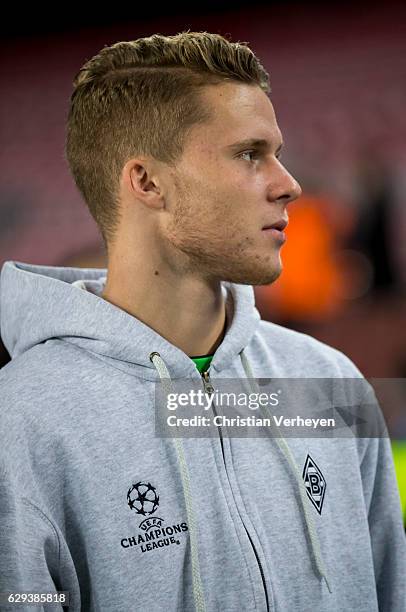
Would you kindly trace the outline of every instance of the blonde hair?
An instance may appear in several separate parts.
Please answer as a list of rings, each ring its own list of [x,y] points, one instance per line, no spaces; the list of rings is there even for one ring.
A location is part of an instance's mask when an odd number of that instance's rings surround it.
[[[234,43],[219,35],[205,32],[184,32],[173,36],[156,35],[131,41],[119,42],[103,49],[83,65],[74,79],[67,124],[66,156],[75,182],[99,227],[106,246],[113,240],[118,223],[118,195],[119,181],[123,166],[132,157],[139,155],[151,156],[162,162],[173,163],[181,156],[185,137],[189,129],[195,124],[207,121],[210,117],[209,110],[203,107],[198,92],[204,85],[215,85],[230,80],[259,86],[266,93],[270,93],[269,76],[251,49],[244,43]]]

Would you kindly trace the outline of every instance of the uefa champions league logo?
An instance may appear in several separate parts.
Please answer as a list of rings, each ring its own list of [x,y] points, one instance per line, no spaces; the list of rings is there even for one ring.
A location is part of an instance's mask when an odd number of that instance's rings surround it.
[[[134,509],[139,514],[146,516],[152,515],[155,512],[159,505],[159,496],[157,495],[156,488],[150,483],[139,482],[132,485],[127,493],[127,502],[130,509]]]
[[[155,487],[149,482],[140,481],[131,485],[127,493],[127,504],[130,510],[135,510],[137,515],[141,515],[145,517],[138,526],[139,532],[130,534],[122,538],[120,542],[122,548],[128,550],[135,550],[145,553],[175,545],[181,545],[182,535],[186,535],[188,531],[188,526],[185,521],[177,522],[164,526],[165,519],[156,515],[152,516],[156,511],[159,506],[160,500]]]

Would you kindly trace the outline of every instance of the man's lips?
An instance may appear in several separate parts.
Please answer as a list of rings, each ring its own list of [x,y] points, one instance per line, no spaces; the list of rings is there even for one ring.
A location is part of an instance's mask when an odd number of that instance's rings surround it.
[[[286,228],[288,224],[288,220],[284,219],[281,219],[277,221],[266,225],[261,229],[266,230],[275,229],[281,232]]]
[[[263,233],[270,236],[278,240],[278,242],[283,243],[286,241],[287,237],[283,230],[287,227],[289,221],[285,219],[281,219],[273,223],[265,225],[262,229]]]

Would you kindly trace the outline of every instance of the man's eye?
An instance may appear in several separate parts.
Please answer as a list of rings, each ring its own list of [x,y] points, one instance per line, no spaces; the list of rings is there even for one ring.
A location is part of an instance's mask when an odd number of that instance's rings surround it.
[[[261,152],[256,150],[248,150],[250,151],[245,151],[239,154],[239,157],[247,161],[252,162],[258,160],[261,156]],[[280,161],[282,157],[282,153],[279,153],[275,156],[278,161]]]
[[[258,152],[254,150],[249,150],[251,151],[245,151],[240,154],[240,157],[246,160],[251,162],[258,158]]]

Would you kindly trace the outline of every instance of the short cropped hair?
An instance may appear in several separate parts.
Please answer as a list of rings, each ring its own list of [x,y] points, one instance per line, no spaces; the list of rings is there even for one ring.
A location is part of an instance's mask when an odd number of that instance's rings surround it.
[[[199,92],[202,87],[231,81],[257,85],[266,93],[270,93],[269,76],[251,49],[244,43],[234,43],[219,35],[205,32],[185,32],[172,36],[156,35],[131,41],[122,41],[105,48],[84,64],[74,79],[67,123],[66,157],[75,182],[100,230],[106,247],[113,241],[119,220],[119,183],[122,170],[127,160],[139,155],[149,156],[166,163],[174,163],[181,157],[186,134],[193,125],[207,121],[210,117],[209,109],[204,107]]]

